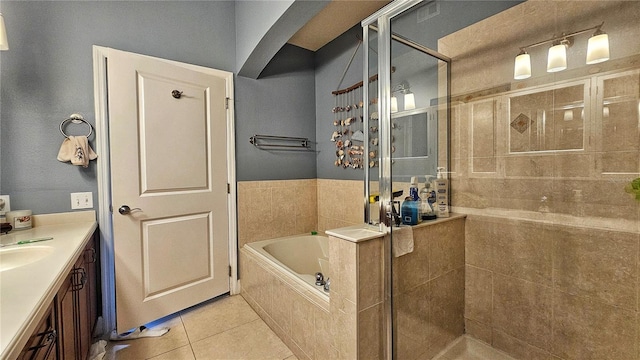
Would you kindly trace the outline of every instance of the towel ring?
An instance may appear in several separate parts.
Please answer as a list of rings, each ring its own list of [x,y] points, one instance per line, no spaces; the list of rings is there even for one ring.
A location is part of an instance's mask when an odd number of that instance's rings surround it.
[[[60,123],[59,129],[62,135],[66,138],[68,138],[68,136],[64,131],[64,126],[70,121],[76,124],[79,124],[84,123],[89,126],[89,132],[87,136],[87,138],[91,136],[93,132],[93,126],[85,120],[81,114],[71,114],[70,117],[64,120]]]

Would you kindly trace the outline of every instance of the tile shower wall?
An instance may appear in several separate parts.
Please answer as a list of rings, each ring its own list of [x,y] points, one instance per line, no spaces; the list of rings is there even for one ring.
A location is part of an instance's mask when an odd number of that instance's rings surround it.
[[[453,209],[470,214],[466,224],[465,332],[521,359],[640,359],[639,299],[640,204],[624,191],[624,185],[640,175],[639,121],[640,81],[640,26],[640,1],[529,1],[442,39],[438,49],[452,58],[451,186]],[[569,69],[555,74],[545,73],[546,46],[531,49],[533,77],[516,83],[513,79],[513,56],[503,44],[512,44],[514,48],[552,37],[553,33],[569,32],[594,26],[603,21],[610,38],[612,59],[601,64],[585,66],[584,57],[589,34],[578,38],[568,52]],[[547,100],[536,108],[546,111],[547,128],[536,118],[525,125],[547,131],[531,133],[534,143],[524,142],[519,133],[528,134],[526,129],[512,123],[522,111],[514,113],[509,100],[530,91],[549,91]],[[573,85],[583,82],[584,98],[572,116],[566,117],[554,106],[566,100],[567,92],[552,90]],[[580,130],[581,136],[567,136],[572,130]]]
[[[452,219],[439,220],[435,223],[414,227],[414,252],[393,259],[394,313],[396,320],[396,340],[397,358],[402,359],[430,359],[441,351],[451,342],[464,333],[465,257],[465,221],[464,216]]]
[[[468,217],[466,231],[466,275],[465,316],[467,333],[521,359],[549,359],[552,355],[564,359],[638,359],[638,256],[640,236],[636,233],[498,217],[472,215]]]

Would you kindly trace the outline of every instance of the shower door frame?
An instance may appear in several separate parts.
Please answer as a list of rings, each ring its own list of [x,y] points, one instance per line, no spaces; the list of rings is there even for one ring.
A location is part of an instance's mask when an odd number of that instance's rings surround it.
[[[450,162],[450,152],[448,148],[450,143],[451,111],[451,58],[392,32],[391,27],[391,19],[403,13],[420,4],[424,0],[396,0],[384,7],[361,22],[363,30],[363,94],[364,104],[364,128],[369,130],[370,99],[368,82],[369,76],[369,28],[377,32],[378,84],[377,91],[378,95],[379,135],[378,150],[379,209],[379,227],[381,232],[385,234],[384,249],[384,326],[383,331],[385,335],[384,346],[385,359],[394,359],[394,351],[392,277],[392,253],[391,249],[392,233],[392,199],[391,122],[391,40],[397,41],[416,50],[447,63],[446,76],[447,87],[446,92],[446,104],[447,108],[446,123],[446,129],[447,169]],[[365,223],[371,223],[371,216],[369,203],[370,187],[370,167],[365,170],[364,203]],[[369,132],[365,131],[365,154],[369,154]],[[437,159],[440,159],[439,149]],[[439,132],[442,127],[438,125]],[[451,195],[449,190],[449,203]],[[443,147],[439,144],[438,149]]]

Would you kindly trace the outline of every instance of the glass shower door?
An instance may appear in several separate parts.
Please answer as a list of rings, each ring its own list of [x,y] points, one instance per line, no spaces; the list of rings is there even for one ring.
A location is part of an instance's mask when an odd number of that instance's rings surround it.
[[[448,58],[425,46],[428,37],[419,32],[416,25],[416,14],[430,3],[412,8],[390,19],[391,42],[390,61],[393,70],[390,77],[391,185],[393,191],[403,190],[403,195],[396,199],[402,204],[400,212],[404,225],[414,225],[431,220],[421,220],[423,209],[422,199],[415,201],[409,199],[411,183],[417,183],[418,192],[435,178],[438,167],[448,168],[447,153],[447,126],[449,117]],[[440,333],[448,333],[446,321],[434,306],[433,298],[438,295],[433,292],[433,273],[429,267],[430,250],[416,229],[404,229],[393,226],[391,230],[391,240],[394,245],[391,263],[392,278],[393,358],[398,359],[432,358],[439,350],[437,343],[442,341]],[[413,231],[414,241],[413,252],[399,257],[393,256],[394,250],[404,248],[402,242],[406,240],[406,231]]]
[[[426,249],[416,243],[413,253],[398,257],[393,256],[393,245],[408,227],[395,227],[396,221],[402,221],[401,205],[408,195],[412,178],[418,181],[418,190],[424,186],[426,177],[434,178],[438,167],[448,168],[449,80],[449,58],[428,47],[430,34],[421,33],[416,22],[416,14],[433,3],[400,2],[376,18],[363,21],[363,36],[366,40],[364,77],[370,80],[368,88],[369,110],[369,155],[376,158],[366,175],[366,194],[369,199],[365,213],[367,222],[380,224],[381,230],[389,234],[389,241],[385,242],[386,358],[401,359],[432,358],[432,343],[443,340],[437,333],[446,330],[446,324],[434,323],[430,277]],[[376,203],[370,195],[379,195]]]

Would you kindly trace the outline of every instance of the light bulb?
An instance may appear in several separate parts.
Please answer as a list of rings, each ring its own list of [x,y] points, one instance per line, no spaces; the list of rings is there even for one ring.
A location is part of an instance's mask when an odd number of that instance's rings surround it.
[[[530,54],[522,52],[515,58],[514,73],[514,79],[519,80],[525,79],[531,77],[531,65]]]
[[[548,55],[547,72],[556,72],[564,70],[567,68],[567,63],[566,54],[567,46],[564,44],[553,45],[549,50]]]
[[[588,41],[586,64],[594,64],[602,62],[609,60],[610,56],[609,51],[609,46],[608,35],[605,33],[595,33]]]
[[[398,111],[398,107],[397,98],[395,97],[391,97],[391,112],[394,113]]]
[[[416,108],[415,102],[415,98],[413,93],[406,93],[404,96],[404,109],[407,110],[411,110]]]
[[[0,50],[7,50],[9,49],[6,29],[3,17],[1,13],[0,14]]]
[[[565,110],[564,115],[563,117],[564,121],[569,121],[573,120],[573,110]]]

